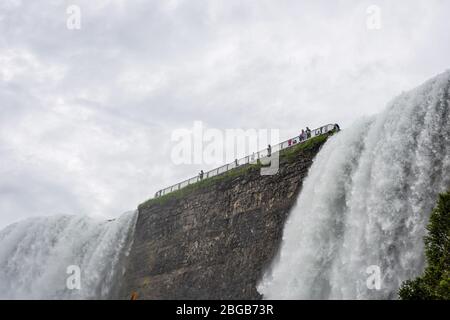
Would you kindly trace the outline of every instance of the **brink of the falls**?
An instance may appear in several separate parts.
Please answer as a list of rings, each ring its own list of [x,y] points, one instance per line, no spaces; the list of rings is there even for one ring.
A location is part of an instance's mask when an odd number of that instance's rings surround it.
[[[426,233],[425,227],[439,192],[446,191],[450,186],[450,121],[449,106],[450,72],[446,71],[410,92],[403,93],[389,104],[384,112],[372,118],[362,120],[329,139],[317,156],[304,183],[296,205],[291,212],[284,228],[283,239],[277,258],[266,272],[258,287],[258,291],[267,299],[395,299],[401,282],[419,275],[424,267],[423,237]],[[370,278],[375,271],[379,272],[379,287],[372,287]]]

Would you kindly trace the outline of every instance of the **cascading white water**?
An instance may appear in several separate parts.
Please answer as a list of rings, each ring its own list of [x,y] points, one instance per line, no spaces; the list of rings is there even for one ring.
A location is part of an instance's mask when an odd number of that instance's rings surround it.
[[[395,299],[401,282],[419,275],[424,267],[423,240],[430,212],[434,205],[439,192],[446,191],[450,186],[450,115],[449,111],[450,83],[450,72],[446,72],[430,80],[421,86],[396,98],[381,115],[359,122],[329,139],[317,156],[308,174],[296,204],[285,225],[282,243],[278,256],[259,284],[258,289],[266,299]],[[367,280],[373,271],[369,266],[379,266],[382,287],[377,289],[367,285]]]
[[[130,249],[135,222],[137,216],[135,212],[130,212],[113,221],[98,221],[88,217],[76,216],[57,216],[33,218],[11,225],[0,231],[0,299],[103,299],[112,297],[117,287],[117,277],[124,271],[123,259]],[[68,266],[77,266],[81,272],[80,282],[81,286],[80,290],[67,286],[67,280],[75,273]]]

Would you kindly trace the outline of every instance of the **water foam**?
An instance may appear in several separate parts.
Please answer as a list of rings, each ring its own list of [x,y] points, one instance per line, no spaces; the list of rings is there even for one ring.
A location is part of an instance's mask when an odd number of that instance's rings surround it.
[[[275,299],[381,299],[396,298],[398,288],[402,281],[418,275],[424,268],[423,239],[430,212],[435,203],[438,193],[450,188],[450,124],[449,104],[450,72],[446,72],[430,80],[421,86],[394,99],[382,114],[359,122],[329,139],[317,156],[308,174],[296,204],[287,221],[279,254],[257,288],[264,298]],[[381,290],[368,289],[367,282],[369,266],[378,266],[381,273]]]
[[[123,258],[127,255],[130,248],[137,212],[129,212],[112,221],[100,221],[84,216],[58,216],[31,218],[9,226],[0,231],[0,299],[103,299],[112,298],[118,288],[119,278],[124,271]],[[69,266],[77,266],[81,272],[81,290],[72,290],[66,285],[69,277],[74,274],[67,273]]]

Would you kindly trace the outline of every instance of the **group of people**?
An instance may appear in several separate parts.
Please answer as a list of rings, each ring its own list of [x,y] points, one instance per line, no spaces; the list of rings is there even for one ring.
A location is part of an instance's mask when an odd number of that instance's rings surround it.
[[[299,140],[302,141],[303,141],[310,138],[311,136],[311,131],[307,126],[306,129],[302,129],[300,134],[299,136]]]

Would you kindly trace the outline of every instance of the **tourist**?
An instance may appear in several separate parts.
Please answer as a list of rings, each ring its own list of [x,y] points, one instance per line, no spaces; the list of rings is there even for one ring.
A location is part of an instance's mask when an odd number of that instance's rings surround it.
[[[340,131],[340,128],[338,124],[336,122],[334,125],[334,128],[336,132]]]
[[[300,134],[299,139],[300,142],[304,140],[305,140],[305,132],[303,128]]]

